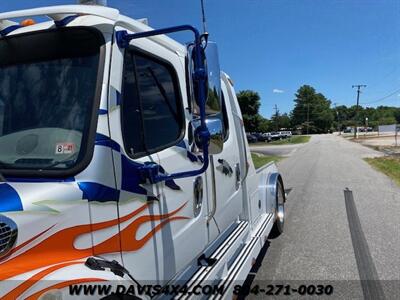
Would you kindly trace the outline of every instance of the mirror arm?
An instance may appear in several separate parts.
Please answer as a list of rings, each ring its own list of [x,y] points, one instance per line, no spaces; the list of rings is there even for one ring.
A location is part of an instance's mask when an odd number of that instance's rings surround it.
[[[168,180],[197,176],[206,171],[209,165],[209,151],[210,133],[206,125],[206,113],[205,109],[206,103],[206,88],[205,88],[207,76],[204,60],[204,50],[202,44],[202,37],[197,29],[190,25],[183,25],[130,34],[126,30],[116,31],[116,42],[120,48],[127,48],[131,40],[141,38],[183,31],[192,31],[195,37],[195,48],[194,46],[195,56],[193,78],[198,83],[197,96],[200,103],[199,107],[200,111],[200,126],[198,129],[198,135],[201,141],[203,154],[203,165],[200,169],[196,170],[181,172],[170,174],[164,174],[160,173],[158,164],[154,163],[148,163],[141,167],[139,170],[142,182],[155,183]]]

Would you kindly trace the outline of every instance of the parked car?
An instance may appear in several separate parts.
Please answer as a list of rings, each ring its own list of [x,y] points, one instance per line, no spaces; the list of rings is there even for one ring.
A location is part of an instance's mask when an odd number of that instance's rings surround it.
[[[246,133],[246,137],[248,142],[250,143],[254,143],[258,141],[257,137],[250,133]]]
[[[263,133],[263,135],[266,139],[266,140],[268,143],[271,142],[272,139],[271,138],[270,133]]]
[[[287,138],[292,136],[292,132],[290,131],[280,131],[279,133],[282,138]]]
[[[271,132],[270,135],[270,137],[272,141],[277,140],[283,139],[282,138],[279,132]]]
[[[252,135],[256,137],[258,141],[263,142],[267,141],[269,140],[269,136],[264,134],[265,133],[253,133]]]

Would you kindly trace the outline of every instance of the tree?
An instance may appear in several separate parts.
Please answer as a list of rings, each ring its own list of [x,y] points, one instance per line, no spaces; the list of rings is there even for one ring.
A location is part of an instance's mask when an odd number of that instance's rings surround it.
[[[366,118],[368,118],[368,126],[375,128],[379,125],[387,125],[396,123],[400,123],[400,108],[395,107],[381,106],[374,108],[370,107],[364,108],[360,106],[358,109],[357,119],[357,123],[360,127],[366,125]],[[357,109],[355,105],[348,107],[342,105],[332,109],[333,113],[337,116],[336,122],[340,124],[341,129],[344,129],[346,127],[353,126],[356,119],[356,109]]]
[[[240,91],[237,93],[237,97],[242,114],[243,115],[253,116],[258,114],[259,109],[261,104],[260,101],[260,97],[258,93],[254,91],[250,90],[243,90],[245,91]]]
[[[287,113],[282,114],[276,113],[278,114],[274,114],[271,118],[271,126],[273,130],[279,130],[282,128],[286,129],[291,128],[291,120]]]
[[[307,84],[300,87],[295,95],[296,97],[295,101],[295,106],[291,114],[291,120],[294,127],[301,127],[303,132],[316,133],[326,133],[333,127],[334,116],[330,106],[331,102],[321,93],[317,93],[315,89]]]
[[[247,132],[258,132],[259,130],[260,123],[262,122],[262,117],[258,114],[254,115],[250,115],[244,114],[243,116],[243,120],[245,128]]]
[[[247,132],[256,132],[260,131],[259,127],[262,123],[265,128],[264,118],[257,113],[261,105],[260,101],[260,97],[258,93],[254,91],[250,90],[245,90],[237,92],[237,97],[242,114],[245,127]]]
[[[400,124],[400,109],[399,108],[394,112],[394,116],[395,118],[397,123]]]
[[[262,119],[261,118],[260,122],[258,126],[258,130],[256,131],[261,132],[266,132],[271,131],[271,127],[272,127],[271,121],[265,118],[261,117]]]

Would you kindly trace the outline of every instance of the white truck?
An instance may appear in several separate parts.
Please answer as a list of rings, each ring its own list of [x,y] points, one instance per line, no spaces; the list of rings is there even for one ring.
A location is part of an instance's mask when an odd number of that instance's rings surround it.
[[[5,299],[66,299],[79,297],[113,299],[212,297],[230,299],[247,275],[269,234],[279,235],[283,231],[285,195],[282,178],[273,162],[256,171],[246,139],[241,113],[231,79],[219,69],[215,43],[209,42],[206,35],[187,25],[154,30],[141,21],[122,16],[118,10],[109,7],[82,5],[66,5],[0,13],[0,228],[0,298]],[[186,46],[166,36],[170,33],[186,31],[194,35],[194,40]],[[95,284],[84,294],[77,294],[81,285]],[[47,16],[49,21],[35,23],[36,16]],[[25,19],[20,25],[15,19]]]

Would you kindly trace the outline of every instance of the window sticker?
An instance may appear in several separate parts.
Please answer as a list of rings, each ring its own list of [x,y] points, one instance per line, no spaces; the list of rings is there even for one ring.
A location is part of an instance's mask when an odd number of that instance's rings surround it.
[[[57,146],[56,147],[55,154],[73,154],[75,151],[75,144],[73,143],[59,143],[55,145]]]

